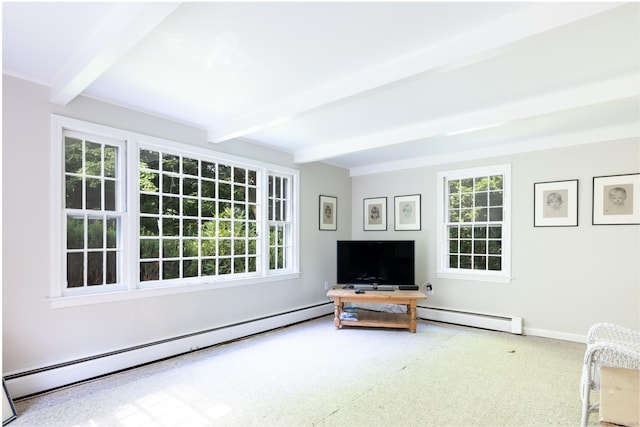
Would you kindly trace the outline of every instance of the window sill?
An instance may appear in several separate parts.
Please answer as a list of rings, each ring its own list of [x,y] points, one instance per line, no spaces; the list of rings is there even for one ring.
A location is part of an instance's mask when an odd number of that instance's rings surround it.
[[[301,273],[286,273],[284,274],[273,274],[269,276],[246,279],[229,280],[177,286],[150,287],[123,291],[122,290],[102,293],[56,297],[48,299],[52,309],[64,308],[98,304],[125,301],[153,297],[173,295],[235,287],[296,279],[300,277]]]
[[[458,280],[475,281],[484,282],[503,283],[507,284],[511,283],[512,277],[508,276],[500,275],[494,275],[486,274],[488,275],[474,274],[452,273],[436,273],[436,277],[440,279],[449,279]]]

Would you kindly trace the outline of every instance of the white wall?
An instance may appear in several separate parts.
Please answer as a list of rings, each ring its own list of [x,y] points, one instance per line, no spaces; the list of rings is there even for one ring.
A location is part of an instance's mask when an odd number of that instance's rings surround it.
[[[327,302],[324,281],[335,281],[335,240],[350,238],[351,198],[350,179],[347,171],[324,164],[293,165],[292,156],[240,141],[232,141],[219,145],[207,144],[205,131],[84,98],[78,98],[65,107],[53,105],[48,102],[49,90],[45,87],[3,75],[3,281],[3,373],[18,372],[99,354]],[[50,113],[88,121],[292,167],[300,169],[301,220],[300,229],[301,278],[239,287],[76,307],[52,309],[47,299],[50,287],[49,246]],[[318,199],[320,194],[338,196],[338,231],[318,231]]]
[[[416,282],[421,285],[427,281],[433,283],[435,292],[422,306],[510,316],[523,316],[525,333],[568,339],[583,337],[591,324],[601,321],[609,321],[640,330],[640,225],[591,225],[592,177],[640,172],[640,141],[635,139],[587,145],[460,163],[363,176],[353,178],[353,239],[416,239]],[[435,277],[436,261],[436,176],[439,171],[511,162],[512,168],[512,283],[504,284],[439,279]],[[533,200],[534,182],[579,179],[579,227],[533,228]],[[393,231],[393,196],[408,194],[422,194],[422,231]],[[388,232],[363,231],[362,206],[364,198],[388,196]]]

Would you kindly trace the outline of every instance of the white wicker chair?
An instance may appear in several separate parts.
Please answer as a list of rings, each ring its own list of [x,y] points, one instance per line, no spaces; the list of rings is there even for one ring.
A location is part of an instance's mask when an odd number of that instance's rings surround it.
[[[583,427],[587,426],[590,413],[599,410],[599,401],[591,403],[591,390],[598,391],[600,387],[600,366],[610,366],[634,369],[640,369],[640,332],[609,323],[600,323],[591,327],[587,335],[587,349],[585,353],[581,385],[581,397],[583,406],[581,423]]]

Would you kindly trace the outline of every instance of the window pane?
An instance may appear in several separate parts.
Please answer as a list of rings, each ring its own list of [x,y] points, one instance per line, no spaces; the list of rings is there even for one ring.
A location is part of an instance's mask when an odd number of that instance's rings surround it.
[[[487,245],[486,241],[482,240],[474,240],[474,254],[486,254],[487,249]]]
[[[488,178],[486,177],[480,177],[475,179],[475,186],[474,191],[478,192],[482,191],[486,191],[488,188]]]
[[[235,241],[234,239],[234,255],[244,255],[246,250],[246,246],[245,241],[240,239],[236,239]]]
[[[215,181],[201,180],[201,195],[202,197],[211,198],[215,198],[216,196],[216,185]]]
[[[449,268],[458,268],[459,264],[458,263],[458,256],[456,255],[453,255],[449,256]]]
[[[117,283],[117,252],[113,251],[108,251],[106,254],[107,259],[106,282],[108,284],[112,284]]]
[[[202,177],[211,178],[216,178],[216,167],[215,163],[212,163],[204,161],[202,163]]]
[[[484,256],[475,256],[473,259],[474,265],[474,269],[479,270],[486,270],[486,257]]]
[[[499,239],[502,238],[502,227],[500,226],[490,226],[489,229],[489,238],[495,239]]]
[[[232,179],[231,173],[232,174],[231,166],[221,164],[219,165],[218,166],[218,179],[221,181],[231,181]]]
[[[503,219],[503,212],[502,208],[490,208],[489,211],[489,221],[502,221]]]
[[[184,198],[183,201],[183,216],[188,216],[197,217],[198,215],[198,199]]]
[[[90,178],[86,178],[86,209],[98,210],[102,210],[102,182],[100,179]]]
[[[140,212],[142,213],[159,214],[159,196],[157,195],[140,194]]]
[[[219,198],[223,200],[231,200],[232,196],[231,195],[231,185],[227,183],[219,183],[218,189],[219,191]]]
[[[199,221],[196,219],[184,219],[183,222],[182,231],[182,235],[184,236],[188,236],[197,237],[199,233]]]
[[[65,176],[65,207],[68,209],[82,209],[82,183],[83,181],[81,177],[75,176]]]
[[[144,171],[140,171],[139,176],[140,190],[150,192],[159,192],[159,174],[157,173]]]
[[[159,170],[159,152],[154,151],[150,150],[142,149],[140,151],[140,168],[146,168],[154,170]]]
[[[183,190],[182,194],[185,195],[194,196],[198,196],[198,179],[183,178]]]
[[[163,258],[176,258],[180,256],[180,241],[177,239],[163,239],[163,252],[162,254]]]
[[[475,213],[475,221],[478,222],[486,222],[488,218],[488,212],[487,208],[476,208]]]
[[[472,227],[470,226],[462,226],[464,227],[460,227],[460,236],[463,238],[472,238]]]
[[[140,217],[140,236],[159,236],[158,217]]]
[[[449,193],[452,194],[459,193],[460,191],[460,181],[458,180],[450,180],[448,184],[449,186]]]
[[[239,201],[245,201],[246,199],[246,187],[238,185],[234,185],[234,200]]]
[[[483,207],[487,206],[488,200],[488,193],[484,192],[480,192],[482,193],[476,193],[475,196],[475,206],[479,207]]]
[[[450,226],[448,227],[449,233],[448,233],[450,238],[457,238],[458,236],[458,227],[456,226]]]
[[[98,176],[102,176],[102,145],[97,143],[87,141],[85,147],[86,150],[85,155],[85,167],[86,175]]]
[[[180,236],[180,220],[176,218],[163,218],[162,223],[162,236]]]
[[[163,279],[167,280],[170,279],[175,279],[180,277],[180,261],[163,261]]]
[[[198,176],[199,174],[198,160],[195,159],[183,158],[183,173],[187,175]]]
[[[501,254],[502,250],[501,252],[502,242],[499,240],[490,240],[488,243],[488,253],[491,254]]]
[[[503,189],[503,176],[501,175],[490,176],[490,185],[489,189],[492,190],[499,190]]]
[[[84,217],[72,216],[67,216],[67,249],[84,249]]]
[[[106,247],[113,249],[117,248],[118,236],[118,227],[119,219],[115,218],[107,218],[107,243]]]
[[[245,259],[243,258],[235,258],[233,259],[234,273],[236,274],[240,274],[245,272]]]
[[[216,205],[214,201],[205,200],[201,200],[200,205],[201,203],[201,216],[203,217],[212,218],[210,217],[215,217],[216,209]]]
[[[197,257],[198,255],[198,240],[196,239],[187,239],[183,240],[183,256],[186,257]]]
[[[489,193],[490,197],[490,205],[493,206],[502,206],[503,204],[503,192],[501,191],[493,191]]]
[[[201,276],[212,276],[217,275],[217,264],[215,259],[206,259],[201,261]]]
[[[84,283],[84,253],[67,253],[67,287],[72,288],[79,287],[83,287]]]
[[[140,262],[140,281],[159,280],[159,264],[158,260],[153,262]]]
[[[471,269],[472,265],[472,257],[467,255],[462,256],[462,254],[459,258],[459,268],[464,269]]]
[[[180,167],[179,156],[173,155],[174,154],[163,153],[162,158],[162,171],[167,172],[177,173],[180,171]]]
[[[107,180],[104,184],[105,184],[105,210],[110,211],[116,211],[116,182],[111,180]]]
[[[104,177],[115,178],[117,175],[116,165],[117,159],[117,148],[112,146],[105,145],[104,150]]]
[[[88,248],[103,248],[104,236],[103,220],[100,218],[88,218]]]
[[[162,175],[163,181],[162,193],[173,194],[180,194],[180,178],[170,175],[164,174]]]
[[[215,256],[217,255],[216,242],[215,240],[203,240],[201,243],[201,256],[206,257]]]
[[[242,168],[235,167],[234,170],[234,182],[239,183],[246,183],[246,169]]]
[[[79,139],[67,137],[65,139],[64,155],[65,159],[65,172],[75,173],[78,174],[82,174],[83,172],[82,161],[83,163],[82,146],[82,141]]]
[[[199,264],[198,260],[186,260],[184,261],[183,262],[183,277],[198,277],[199,273]]]
[[[140,257],[143,259],[155,258],[159,258],[159,239],[140,239]]]
[[[218,274],[220,275],[229,274],[232,272],[231,267],[231,259],[229,258],[223,258],[218,261]]]
[[[178,197],[164,196],[162,198],[162,206],[163,204],[162,213],[165,215],[179,215],[180,211],[180,200]]]
[[[501,262],[501,257],[497,257],[493,256],[492,257],[488,257],[488,269],[491,270],[495,271],[499,271],[502,269]]]
[[[103,252],[88,252],[87,277],[87,285],[91,286],[94,285],[99,285],[103,284]]]
[[[460,253],[463,253],[468,254],[472,253],[472,244],[471,240],[461,240],[460,243]]]

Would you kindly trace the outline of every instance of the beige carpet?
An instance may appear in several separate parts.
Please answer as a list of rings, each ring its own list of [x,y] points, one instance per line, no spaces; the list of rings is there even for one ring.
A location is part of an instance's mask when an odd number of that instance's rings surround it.
[[[420,321],[416,335],[403,330],[347,328],[335,331],[331,316],[175,358],[41,396],[16,402],[18,417],[11,426],[325,426],[578,426],[580,422],[579,384],[584,345],[580,344]],[[597,425],[597,415],[591,415],[591,425]]]

